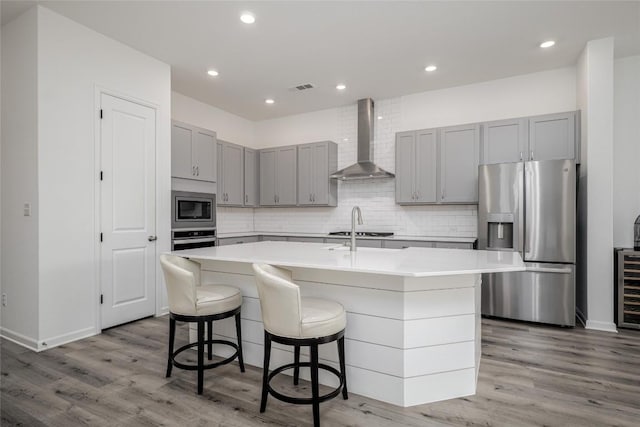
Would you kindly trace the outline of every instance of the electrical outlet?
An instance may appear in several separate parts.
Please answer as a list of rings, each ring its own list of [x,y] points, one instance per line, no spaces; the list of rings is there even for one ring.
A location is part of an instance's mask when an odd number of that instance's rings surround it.
[[[23,215],[26,216],[31,216],[31,204],[29,203],[24,203],[23,208]]]
[[[2,293],[2,306],[7,306],[7,295],[6,293]]]

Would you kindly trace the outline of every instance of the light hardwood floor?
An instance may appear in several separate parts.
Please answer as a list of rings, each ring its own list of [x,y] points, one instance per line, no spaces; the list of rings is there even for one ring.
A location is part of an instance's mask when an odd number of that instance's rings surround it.
[[[106,331],[100,335],[40,353],[32,352],[5,340],[1,341],[1,424],[33,426],[118,426],[174,425],[179,426],[299,426],[311,424],[311,407],[286,404],[270,398],[266,413],[259,414],[261,369],[249,366],[243,375],[235,363],[205,372],[204,395],[196,395],[196,373],[174,368],[172,378],[164,379],[168,320],[164,317],[143,320]],[[621,330],[619,334],[541,326],[523,323],[483,319],[482,357],[477,394],[470,397],[407,408],[402,408],[352,394],[347,402],[337,398],[321,405],[321,418],[323,426],[389,426],[476,425],[517,426],[532,425],[567,426],[640,425],[640,331]],[[297,391],[290,384],[290,377],[282,377],[278,385],[289,393],[309,391],[304,381]],[[178,329],[177,346],[186,340],[186,328]]]

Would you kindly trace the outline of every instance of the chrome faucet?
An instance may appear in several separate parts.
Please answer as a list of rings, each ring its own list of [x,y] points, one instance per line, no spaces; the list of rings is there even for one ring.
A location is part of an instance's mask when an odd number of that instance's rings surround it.
[[[357,221],[359,225],[363,224],[362,214],[360,209],[358,206],[354,206],[352,210],[351,227],[351,238],[350,251],[354,252],[357,250],[356,243],[355,222],[356,224],[356,213],[357,215]]]

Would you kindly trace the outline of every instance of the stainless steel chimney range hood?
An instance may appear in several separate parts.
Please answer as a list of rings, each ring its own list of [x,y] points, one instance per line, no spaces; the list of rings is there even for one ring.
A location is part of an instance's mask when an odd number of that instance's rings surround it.
[[[357,148],[357,163],[337,171],[329,177],[333,179],[345,180],[387,178],[393,178],[395,175],[381,168],[372,162],[373,153],[374,107],[373,99],[368,98],[358,100],[358,125]]]

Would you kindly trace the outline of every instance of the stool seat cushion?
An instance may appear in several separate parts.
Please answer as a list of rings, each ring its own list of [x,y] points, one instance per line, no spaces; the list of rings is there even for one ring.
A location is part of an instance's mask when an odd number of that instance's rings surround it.
[[[240,290],[234,287],[230,286],[214,284],[204,284],[196,288],[196,315],[200,316],[218,314],[226,312],[240,307],[242,303],[242,295]],[[183,313],[187,315],[192,313]]]
[[[336,302],[324,299],[303,297],[301,300],[301,323],[300,338],[315,338],[333,335],[345,329],[346,325],[346,313],[344,307],[340,304]]]

